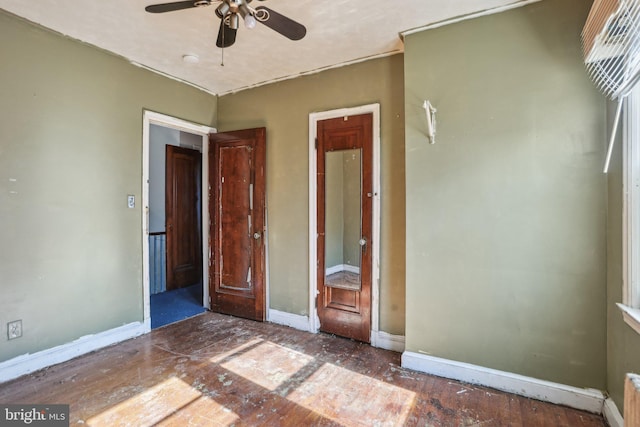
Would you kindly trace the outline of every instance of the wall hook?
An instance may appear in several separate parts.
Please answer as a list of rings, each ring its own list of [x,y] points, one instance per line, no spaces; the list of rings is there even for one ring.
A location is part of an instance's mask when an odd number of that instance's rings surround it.
[[[427,100],[425,100],[422,107],[425,109],[425,112],[427,124],[427,135],[429,139],[429,144],[435,144],[436,124],[436,115],[435,115],[437,111],[435,107]]]

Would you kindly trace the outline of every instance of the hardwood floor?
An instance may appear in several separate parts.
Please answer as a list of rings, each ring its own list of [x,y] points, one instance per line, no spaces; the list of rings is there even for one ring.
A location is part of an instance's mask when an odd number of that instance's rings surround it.
[[[361,287],[360,274],[346,271],[339,271],[341,272],[334,273],[327,276],[325,280],[325,286],[333,287],[356,291],[359,291]]]
[[[190,319],[157,329],[146,335],[0,385],[0,403],[70,404],[71,425],[98,426],[257,426],[532,426],[607,426],[600,416],[493,390],[414,372],[400,367],[400,354],[373,348],[368,345],[324,334],[311,334],[272,324],[260,323],[207,312]]]

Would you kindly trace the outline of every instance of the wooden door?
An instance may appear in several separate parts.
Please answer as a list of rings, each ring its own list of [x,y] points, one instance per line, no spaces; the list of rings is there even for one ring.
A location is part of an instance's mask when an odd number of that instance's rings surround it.
[[[264,283],[265,261],[265,128],[210,134],[209,164],[210,208],[210,290],[212,311],[263,321],[265,316],[265,290]]]
[[[201,152],[167,144],[166,149],[165,212],[166,246],[166,289],[171,290],[198,283],[201,278],[202,253],[200,223],[198,211],[200,170],[201,166]]]
[[[371,317],[372,252],[372,212],[373,188],[372,169],[373,163],[372,114],[365,114],[319,121],[317,125],[317,205],[318,236],[317,241],[318,265],[317,278],[318,286],[317,309],[322,331],[370,343]]]

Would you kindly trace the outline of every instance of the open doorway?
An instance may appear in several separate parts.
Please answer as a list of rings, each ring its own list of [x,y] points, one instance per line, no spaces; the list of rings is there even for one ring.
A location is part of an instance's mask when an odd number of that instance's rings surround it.
[[[149,241],[151,328],[155,328],[196,315],[204,311],[203,302],[202,257],[201,249],[202,235],[202,190],[201,186],[202,140],[201,136],[151,123],[149,145]]]
[[[181,320],[203,312],[210,306],[207,287],[208,267],[206,257],[209,234],[204,224],[208,224],[208,191],[203,191],[208,175],[207,148],[208,136],[214,129],[156,113],[145,111],[144,117],[143,168],[143,207],[144,309],[145,325],[148,330]]]

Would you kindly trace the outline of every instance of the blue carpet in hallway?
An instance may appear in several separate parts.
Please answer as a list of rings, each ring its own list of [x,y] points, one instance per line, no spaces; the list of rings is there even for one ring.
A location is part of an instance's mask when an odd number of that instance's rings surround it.
[[[198,284],[179,289],[151,295],[151,327],[152,329],[194,316],[205,311],[205,309],[202,305],[202,284]]]

